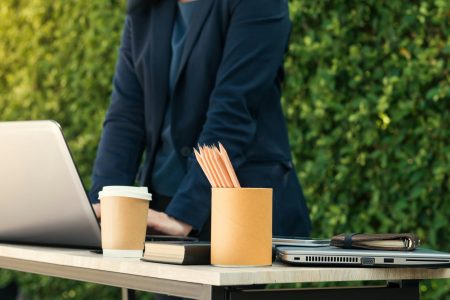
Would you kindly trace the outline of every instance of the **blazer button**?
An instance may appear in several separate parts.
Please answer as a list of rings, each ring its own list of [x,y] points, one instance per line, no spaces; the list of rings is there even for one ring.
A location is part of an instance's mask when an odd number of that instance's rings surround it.
[[[186,146],[187,147],[182,147],[180,150],[181,155],[185,157],[186,157],[190,156],[192,152],[191,148]]]

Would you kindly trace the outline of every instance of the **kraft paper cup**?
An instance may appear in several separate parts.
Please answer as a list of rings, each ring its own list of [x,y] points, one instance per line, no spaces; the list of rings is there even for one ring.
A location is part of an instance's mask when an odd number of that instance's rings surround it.
[[[101,231],[103,255],[113,257],[142,257],[144,246],[146,233],[149,202],[152,198],[146,187],[116,186],[107,186],[99,193],[99,197],[101,204]]]
[[[212,188],[212,195],[211,238],[211,264],[218,266],[234,266],[238,267],[249,266],[267,266],[272,264],[272,189],[268,188]]]

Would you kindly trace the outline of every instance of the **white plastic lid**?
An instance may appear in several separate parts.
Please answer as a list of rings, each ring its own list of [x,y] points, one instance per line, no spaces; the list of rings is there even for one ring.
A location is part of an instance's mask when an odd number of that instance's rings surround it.
[[[122,197],[137,198],[150,201],[152,200],[152,194],[148,192],[148,188],[146,187],[121,186],[105,186],[99,193],[99,198],[111,196]]]

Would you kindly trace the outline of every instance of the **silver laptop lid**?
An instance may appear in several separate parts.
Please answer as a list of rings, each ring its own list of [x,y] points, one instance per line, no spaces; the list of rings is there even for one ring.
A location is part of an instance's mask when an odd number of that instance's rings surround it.
[[[94,214],[63,136],[59,125],[52,121],[25,121],[23,122],[0,122],[0,241],[26,243],[99,248],[101,244],[100,228]]]
[[[296,264],[315,265],[338,265],[361,266],[380,266],[384,267],[397,266],[450,266],[450,253],[446,253],[423,248],[419,248],[414,251],[389,251],[371,250],[345,249],[329,246],[331,247],[304,248],[306,247],[281,247],[277,248],[277,256],[283,261]]]

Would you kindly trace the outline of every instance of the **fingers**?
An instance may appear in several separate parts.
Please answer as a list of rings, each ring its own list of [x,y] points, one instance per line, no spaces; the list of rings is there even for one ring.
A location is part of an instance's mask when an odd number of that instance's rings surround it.
[[[100,204],[93,204],[92,206],[97,218],[100,219],[101,217],[101,208]]]
[[[158,212],[152,209],[149,209],[147,219],[147,225],[151,228],[168,235],[183,236],[187,236],[190,232],[192,230],[192,226],[188,224],[171,217],[166,214],[162,212]]]

